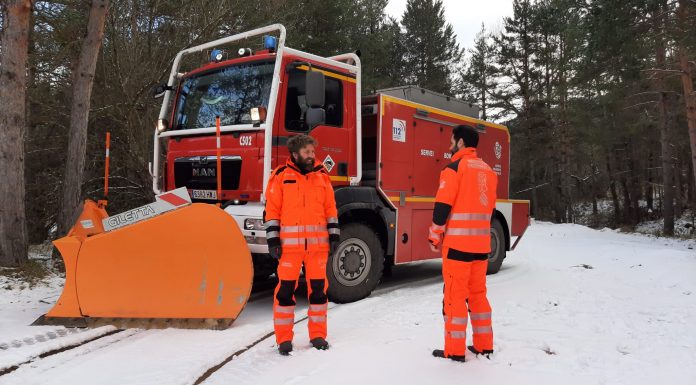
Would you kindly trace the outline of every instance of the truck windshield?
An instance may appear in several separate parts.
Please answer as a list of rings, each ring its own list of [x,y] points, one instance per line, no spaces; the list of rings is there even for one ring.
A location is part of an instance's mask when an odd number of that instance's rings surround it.
[[[220,116],[221,125],[251,124],[250,108],[263,106],[267,108],[269,99],[274,67],[274,62],[255,62],[225,67],[193,76],[184,80],[181,86],[176,111],[175,129],[188,129],[214,127],[216,116]]]

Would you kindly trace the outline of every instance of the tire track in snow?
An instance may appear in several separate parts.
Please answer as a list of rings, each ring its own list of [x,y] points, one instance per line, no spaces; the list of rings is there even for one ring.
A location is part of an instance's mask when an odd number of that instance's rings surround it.
[[[33,356],[26,360],[4,368],[0,368],[0,376],[2,376],[13,372],[23,366],[51,356],[57,355],[82,346],[111,335],[123,332],[123,330],[109,330],[103,334],[64,346],[61,346],[47,350],[35,356]],[[62,335],[68,335],[66,333]]]
[[[271,330],[245,347],[236,351],[217,364],[204,371],[193,383],[193,385],[200,385],[212,375],[239,356],[245,353],[265,341],[274,336],[274,331]],[[411,289],[435,284],[441,281],[441,277],[439,275],[435,277],[427,277],[416,282],[407,282],[399,283],[400,279],[392,282],[388,282],[374,290],[368,298],[375,297],[394,292],[406,288]],[[305,316],[294,322],[295,326],[307,320],[309,316]],[[335,304],[327,310],[332,310],[343,305],[341,304]]]

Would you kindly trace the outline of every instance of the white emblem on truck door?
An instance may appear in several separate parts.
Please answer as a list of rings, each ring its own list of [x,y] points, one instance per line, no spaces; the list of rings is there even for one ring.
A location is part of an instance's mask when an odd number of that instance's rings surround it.
[[[393,119],[393,128],[392,137],[393,141],[404,142],[406,142],[406,121],[404,120],[397,119]]]

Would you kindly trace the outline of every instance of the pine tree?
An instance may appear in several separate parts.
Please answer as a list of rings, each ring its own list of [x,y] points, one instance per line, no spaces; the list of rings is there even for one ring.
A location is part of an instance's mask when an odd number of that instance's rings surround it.
[[[438,92],[448,94],[452,93],[453,84],[452,76],[456,63],[460,62],[461,52],[451,25],[446,22],[442,0],[408,0],[406,8],[401,21],[404,31],[403,41],[405,70],[405,80],[412,84]]]
[[[487,120],[489,116],[489,97],[495,88],[497,70],[494,64],[494,48],[491,41],[491,37],[487,32],[483,23],[481,29],[475,38],[474,47],[469,50],[469,55],[463,72],[461,76],[460,90],[463,95],[464,99],[476,104],[480,107],[481,113],[481,119]]]
[[[530,189],[531,207],[531,215],[536,215],[536,207],[539,202],[537,191],[538,175],[537,154],[547,140],[549,120],[539,102],[538,90],[540,75],[539,70],[534,65],[533,60],[536,50],[533,21],[533,8],[530,0],[514,0],[513,5],[513,16],[504,18],[504,31],[493,39],[497,48],[496,64],[500,69],[501,78],[494,96],[501,117],[512,119],[510,130],[521,136],[516,147],[517,162],[525,162],[528,175],[524,187]]]

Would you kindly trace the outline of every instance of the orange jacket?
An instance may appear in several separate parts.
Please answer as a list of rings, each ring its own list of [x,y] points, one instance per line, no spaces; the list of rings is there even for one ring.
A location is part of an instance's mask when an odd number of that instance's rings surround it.
[[[312,171],[304,175],[289,158],[286,165],[274,169],[266,190],[265,223],[269,247],[280,243],[285,250],[329,251],[329,239],[338,240],[339,232],[336,206],[334,193],[329,176],[324,167],[321,163],[317,163]]]
[[[490,240],[490,221],[496,202],[497,175],[482,159],[478,158],[475,148],[463,148],[454,155],[451,163],[441,172],[439,189],[436,195],[436,202],[433,217],[433,223],[430,229],[429,239],[435,245],[439,244],[444,232],[444,247],[468,253],[490,253],[491,249]]]

